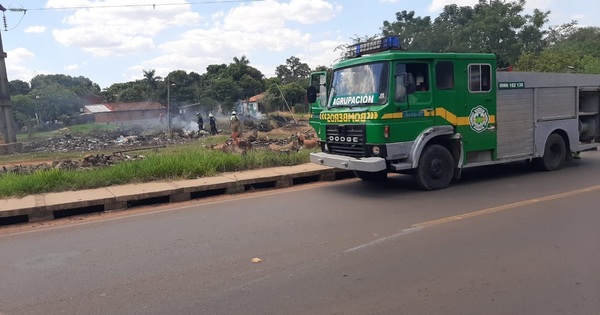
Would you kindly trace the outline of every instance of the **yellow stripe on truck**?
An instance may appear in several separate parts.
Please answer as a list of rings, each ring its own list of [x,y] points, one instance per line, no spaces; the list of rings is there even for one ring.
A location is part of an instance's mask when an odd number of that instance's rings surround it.
[[[457,116],[451,112],[446,110],[446,109],[441,107],[435,109],[435,116],[437,116],[444,119],[454,126],[469,126],[470,124],[468,116],[462,117]],[[385,114],[380,118],[385,119],[397,119],[404,118],[404,114],[401,112],[397,113],[389,113]],[[423,114],[424,117],[428,117],[433,116],[430,111],[424,109]],[[495,115],[490,115],[489,118],[490,119],[489,124],[495,124]],[[406,117],[409,118],[410,116]]]

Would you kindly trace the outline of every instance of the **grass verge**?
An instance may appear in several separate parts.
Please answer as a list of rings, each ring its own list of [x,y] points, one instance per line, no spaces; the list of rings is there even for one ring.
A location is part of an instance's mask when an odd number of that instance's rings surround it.
[[[279,166],[288,166],[301,164],[309,162],[309,153],[313,151],[302,150],[298,152],[281,153],[258,149],[250,151],[244,155],[231,154],[192,145],[172,147],[160,152],[148,152],[146,159],[136,161],[126,162],[109,167],[85,170],[40,170],[31,174],[23,175],[8,173],[0,176],[0,198],[15,197],[43,193],[97,188],[130,183],[136,183],[165,180],[189,179],[215,175],[219,173]]]

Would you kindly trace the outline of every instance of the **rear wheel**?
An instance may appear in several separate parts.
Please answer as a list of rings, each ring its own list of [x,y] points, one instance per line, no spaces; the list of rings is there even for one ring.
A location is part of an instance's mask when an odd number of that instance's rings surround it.
[[[562,136],[556,133],[552,133],[548,138],[545,144],[544,155],[536,160],[538,168],[545,171],[551,171],[558,170],[564,167],[566,160],[567,151],[565,142]]]
[[[420,188],[426,190],[436,190],[446,188],[451,182],[454,170],[454,163],[451,153],[444,146],[433,144],[425,147],[420,157],[418,166],[414,174],[415,181]]]
[[[355,171],[354,172],[355,175],[359,178],[364,181],[374,182],[385,181],[387,178],[387,172],[388,171],[384,170],[383,171],[375,172]]]

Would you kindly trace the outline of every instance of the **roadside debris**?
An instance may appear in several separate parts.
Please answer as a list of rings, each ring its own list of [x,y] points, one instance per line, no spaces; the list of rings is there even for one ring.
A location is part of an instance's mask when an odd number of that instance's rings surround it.
[[[4,166],[0,169],[0,174],[14,173],[15,174],[30,174],[39,171],[55,169],[65,170],[88,169],[98,167],[114,165],[122,162],[129,161],[140,160],[146,157],[142,155],[130,155],[122,153],[115,153],[110,155],[99,154],[91,155],[92,154],[86,156],[80,161],[69,159],[43,163],[21,164],[18,165]]]
[[[57,169],[70,170],[109,166],[126,161],[144,159],[142,155],[130,154],[134,151],[153,149],[196,141],[200,138],[210,136],[210,133],[203,130],[197,131],[193,130],[173,129],[171,137],[163,131],[151,133],[145,133],[140,129],[94,132],[86,136],[74,136],[68,128],[64,128],[54,137],[49,139],[23,142],[23,150],[18,154],[34,153],[79,152],[84,153],[113,151],[113,154],[87,154],[82,160],[66,159],[61,161],[32,163],[22,163],[15,165],[0,166],[0,174],[12,173],[19,174],[28,174],[40,170]],[[306,121],[299,123],[289,122],[282,117],[276,117],[268,119],[243,119],[236,138],[229,138],[223,143],[209,146],[212,149],[234,154],[245,154],[250,150],[268,150],[273,152],[284,153],[295,152],[302,149],[312,149],[318,145],[313,129],[309,127]]]

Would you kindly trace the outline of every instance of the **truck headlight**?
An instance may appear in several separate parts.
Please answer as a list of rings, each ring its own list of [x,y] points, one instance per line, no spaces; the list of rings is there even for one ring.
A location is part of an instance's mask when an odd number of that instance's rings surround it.
[[[323,147],[323,151],[326,153],[330,152],[329,151],[329,149],[327,143],[325,143]]]
[[[373,145],[372,150],[373,155],[378,156],[380,155],[380,148],[378,146],[374,146]]]

